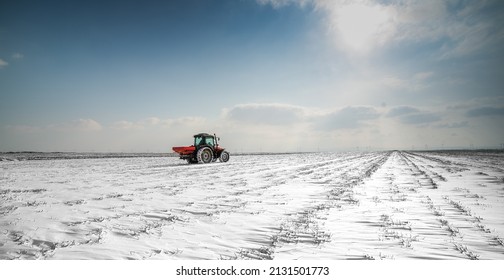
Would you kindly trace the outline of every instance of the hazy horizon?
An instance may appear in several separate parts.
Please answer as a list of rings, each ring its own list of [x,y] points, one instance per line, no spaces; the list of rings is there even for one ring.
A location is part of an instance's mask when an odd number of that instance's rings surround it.
[[[138,151],[136,152],[130,151],[48,151],[24,150],[26,151],[0,151],[0,161],[5,160],[17,160],[48,159],[77,159],[119,157],[154,157],[163,156],[176,157],[180,156],[176,152],[172,151],[152,152],[154,151]],[[492,147],[475,147],[471,148],[457,147],[437,147],[428,148],[413,147],[410,149],[380,149],[362,148],[334,151],[285,151],[281,152],[277,151],[263,151],[227,150],[234,156],[259,155],[274,155],[297,154],[336,154],[359,153],[399,152],[414,153],[477,153],[500,153],[504,152],[504,148]]]

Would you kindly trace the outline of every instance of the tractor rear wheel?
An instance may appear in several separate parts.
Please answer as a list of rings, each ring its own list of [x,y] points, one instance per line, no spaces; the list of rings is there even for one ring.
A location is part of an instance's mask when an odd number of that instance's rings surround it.
[[[197,151],[197,157],[198,163],[210,163],[213,159],[213,154],[212,150],[208,147],[204,147]]]
[[[222,152],[219,158],[220,162],[227,162],[229,159],[229,153],[226,151],[222,151]]]

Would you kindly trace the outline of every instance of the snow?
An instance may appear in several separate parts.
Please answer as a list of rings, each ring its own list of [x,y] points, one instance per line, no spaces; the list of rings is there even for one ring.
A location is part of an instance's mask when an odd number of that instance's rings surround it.
[[[211,259],[272,259],[281,260],[304,259],[504,259],[504,162],[502,153],[454,152],[395,152],[323,153],[231,156],[229,163],[191,164],[173,157],[72,158],[0,162],[0,259],[180,259],[184,260]]]

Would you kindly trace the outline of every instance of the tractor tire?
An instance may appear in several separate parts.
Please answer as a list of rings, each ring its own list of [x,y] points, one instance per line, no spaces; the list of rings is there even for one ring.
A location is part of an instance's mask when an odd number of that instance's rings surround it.
[[[198,163],[208,163],[212,162],[213,158],[213,154],[212,150],[208,147],[204,147],[197,151],[197,159]]]
[[[229,156],[230,156],[228,152],[227,151],[223,151],[220,156],[219,158],[220,162],[227,162],[229,160]]]

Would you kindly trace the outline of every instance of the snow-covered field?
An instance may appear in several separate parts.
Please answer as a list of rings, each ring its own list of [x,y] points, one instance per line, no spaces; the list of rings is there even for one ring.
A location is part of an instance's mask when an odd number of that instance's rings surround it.
[[[410,153],[397,151],[369,153],[329,153],[231,156],[230,162],[201,165],[189,165],[177,158],[167,157],[56,159],[0,162],[0,259],[288,259],[504,259],[504,154],[469,152]]]

